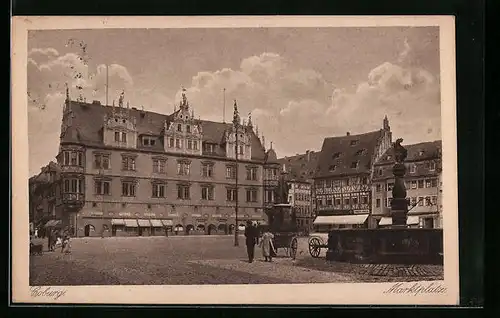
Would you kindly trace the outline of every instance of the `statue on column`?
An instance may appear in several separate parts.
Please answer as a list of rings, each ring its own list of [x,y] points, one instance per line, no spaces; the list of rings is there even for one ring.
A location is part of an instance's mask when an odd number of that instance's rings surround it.
[[[407,225],[408,202],[406,198],[407,194],[404,181],[404,177],[406,173],[406,166],[403,164],[407,156],[407,149],[402,146],[403,138],[398,138],[393,144],[393,148],[395,160],[395,163],[393,167],[393,173],[395,180],[392,192],[391,212],[392,220],[392,225],[395,227],[406,227]]]

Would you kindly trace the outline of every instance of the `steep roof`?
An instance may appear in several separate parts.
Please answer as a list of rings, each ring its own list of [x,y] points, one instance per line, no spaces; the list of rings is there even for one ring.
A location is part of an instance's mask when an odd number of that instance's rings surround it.
[[[281,158],[277,161],[282,165],[285,165],[285,168],[287,171],[285,179],[289,181],[299,181],[306,182],[314,177],[315,172],[320,154],[321,153],[313,151],[309,151],[304,154],[300,154],[293,156]]]
[[[275,149],[269,149],[265,154],[265,159],[266,163],[271,164],[278,163],[278,161],[276,153],[274,150]]]
[[[111,115],[113,108],[112,106],[106,106],[99,103],[88,103],[71,101],[71,109],[73,113],[71,120],[71,124],[60,140],[64,143],[79,143],[91,146],[103,146],[103,133],[104,115]],[[165,122],[171,122],[173,118],[172,114],[168,115],[132,108],[128,109],[124,108],[124,112],[129,112],[129,116],[135,119],[139,138],[144,135],[150,135],[158,138],[158,142],[153,146],[143,146],[141,142],[137,141],[137,148],[140,149],[162,152],[164,148],[162,136]],[[201,120],[204,141],[221,145],[225,144],[224,135],[225,131],[231,128],[231,123],[223,123]],[[252,131],[252,160],[265,160],[265,155],[264,150],[258,137]],[[221,152],[219,155],[225,155],[225,147],[219,147]],[[119,107],[115,107],[115,111],[119,111]]]
[[[316,178],[331,177],[364,173],[369,173],[371,166],[371,160],[377,145],[378,141],[383,135],[383,130],[379,130],[368,133],[325,138],[319,158],[315,176]],[[352,166],[353,162],[357,162],[357,167]]]
[[[442,150],[442,143],[440,139],[435,141],[418,143],[417,144],[403,145],[407,150],[407,157],[405,162],[409,162],[422,161],[436,159],[440,158],[441,148]],[[394,164],[394,150],[392,146],[385,153],[375,164],[377,166],[381,165]]]

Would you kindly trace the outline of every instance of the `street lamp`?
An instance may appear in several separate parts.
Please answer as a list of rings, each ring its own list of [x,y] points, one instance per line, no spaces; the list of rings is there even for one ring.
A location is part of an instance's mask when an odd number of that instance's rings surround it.
[[[240,122],[240,118],[238,113],[236,100],[234,100],[234,108],[233,123],[235,131],[235,184],[236,188],[235,205],[235,229],[234,246],[239,246],[239,235],[238,214],[238,205],[239,201],[238,190],[238,141],[239,143],[238,134],[238,130]]]

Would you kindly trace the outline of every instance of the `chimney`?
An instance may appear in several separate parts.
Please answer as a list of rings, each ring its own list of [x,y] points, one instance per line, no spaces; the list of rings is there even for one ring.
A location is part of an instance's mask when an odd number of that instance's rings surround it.
[[[346,136],[350,136],[350,132],[348,132],[347,131]]]
[[[101,102],[97,100],[93,100],[92,104],[97,105],[101,105]]]
[[[307,162],[309,162],[310,161],[311,153],[308,149],[306,152],[307,158]]]
[[[283,164],[282,167],[282,172],[284,173],[288,172],[286,170],[286,164]]]

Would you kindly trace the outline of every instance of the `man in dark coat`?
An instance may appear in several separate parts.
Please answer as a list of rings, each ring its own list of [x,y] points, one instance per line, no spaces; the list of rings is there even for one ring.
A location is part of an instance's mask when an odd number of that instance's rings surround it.
[[[246,241],[247,251],[249,262],[250,263],[252,263],[254,258],[254,253],[257,237],[256,229],[257,228],[252,225],[251,221],[247,221],[245,229],[245,233]]]

